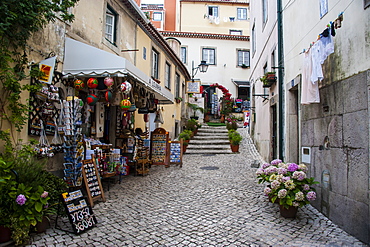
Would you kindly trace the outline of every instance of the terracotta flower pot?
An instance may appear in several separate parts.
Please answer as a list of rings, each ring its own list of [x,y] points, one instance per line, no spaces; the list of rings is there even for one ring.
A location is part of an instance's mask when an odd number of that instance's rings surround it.
[[[10,228],[0,225],[0,243],[3,243],[11,240],[11,232]]]
[[[286,209],[283,205],[279,205],[280,209],[280,215],[285,218],[295,218],[298,210],[298,207],[290,206],[287,208]]]
[[[36,227],[36,232],[38,233],[42,233],[46,231],[46,230],[49,226],[49,222],[48,218],[44,216],[45,217],[43,217],[41,222],[37,222]]]
[[[239,152],[239,145],[234,145],[230,144],[230,145],[232,152]]]

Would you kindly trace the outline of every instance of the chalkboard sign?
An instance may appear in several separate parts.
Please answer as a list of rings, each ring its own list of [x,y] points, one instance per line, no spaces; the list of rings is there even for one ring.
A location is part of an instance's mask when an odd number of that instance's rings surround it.
[[[65,206],[68,217],[72,226],[74,234],[79,234],[93,227],[97,222],[94,214],[91,207],[87,205],[87,203],[80,189],[72,192],[66,193],[68,192],[62,194],[63,203]]]
[[[169,151],[170,151],[169,158],[170,156],[169,160],[170,164],[180,164],[181,167],[182,165],[182,140],[180,141],[170,141],[169,144],[170,146]]]
[[[99,173],[97,169],[96,165],[94,161],[94,155],[92,155],[93,159],[85,160],[83,160],[83,164],[82,171],[88,197],[89,202],[91,206],[93,206],[95,201],[99,199],[102,199],[105,203],[105,200],[104,191],[103,191]]]
[[[157,128],[152,132],[151,137],[151,159],[153,163],[153,165],[168,165],[168,150],[167,152],[168,146],[168,133],[165,129],[161,128]]]

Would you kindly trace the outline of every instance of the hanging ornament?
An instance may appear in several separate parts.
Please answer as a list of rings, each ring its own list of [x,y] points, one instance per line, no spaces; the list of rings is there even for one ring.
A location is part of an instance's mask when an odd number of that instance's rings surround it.
[[[94,89],[98,87],[98,81],[97,79],[92,77],[93,78],[89,78],[87,82],[87,86],[91,89]]]
[[[96,95],[92,94],[88,95],[86,100],[87,104],[91,106],[95,105],[98,101],[99,99]]]
[[[124,93],[129,93],[131,91],[132,85],[127,81],[126,81],[122,83],[121,86],[121,91]]]
[[[111,101],[112,97],[112,93],[110,91],[106,91],[105,96],[105,100],[109,103]]]
[[[112,85],[113,87],[114,82],[113,78],[109,77],[107,77],[104,79],[104,83],[109,89]]]
[[[78,79],[77,78],[74,82],[74,86],[76,90],[81,90],[83,89],[85,85],[83,81]]]
[[[123,99],[120,103],[120,108],[123,110],[127,110],[131,107],[131,103],[130,100],[126,99]]]
[[[126,83],[124,82],[122,82],[120,86],[121,91],[124,92],[126,89]]]

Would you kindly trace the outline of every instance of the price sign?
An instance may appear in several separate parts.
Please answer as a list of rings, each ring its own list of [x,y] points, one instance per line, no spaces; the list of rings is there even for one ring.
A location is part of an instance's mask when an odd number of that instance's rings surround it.
[[[152,159],[154,165],[168,165],[168,150],[167,152],[168,147],[167,142],[168,144],[168,133],[165,129],[161,128],[157,128],[152,132],[151,137],[151,161]]]
[[[62,200],[67,212],[69,220],[72,225],[73,230],[75,234],[80,234],[85,231],[93,227],[97,222],[94,214],[91,207],[87,204],[85,199],[80,189],[72,192],[66,193],[68,192],[62,194]]]
[[[182,164],[182,143],[179,141],[172,141],[170,142],[169,143],[170,147],[169,149],[170,155],[169,153],[170,160],[170,164]]]
[[[92,158],[88,160],[83,160],[83,165],[82,170],[84,181],[85,184],[89,202],[91,206],[93,206],[95,201],[101,198],[104,202],[105,200],[104,191],[103,191],[99,173],[97,169],[96,165]],[[94,155],[91,156],[94,157]]]

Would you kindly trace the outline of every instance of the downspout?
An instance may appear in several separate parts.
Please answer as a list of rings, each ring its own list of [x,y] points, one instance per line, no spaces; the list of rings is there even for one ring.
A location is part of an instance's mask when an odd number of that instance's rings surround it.
[[[284,84],[283,75],[284,64],[283,57],[283,38],[282,15],[282,0],[277,0],[277,16],[278,38],[278,101],[279,99],[278,106],[279,106],[278,110],[279,136],[278,134],[279,142],[279,158],[284,161],[284,116],[283,118],[284,111],[283,107],[284,105],[284,101],[283,103],[284,97],[284,87],[283,82]]]

